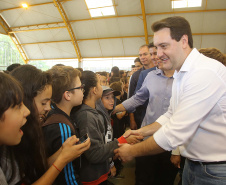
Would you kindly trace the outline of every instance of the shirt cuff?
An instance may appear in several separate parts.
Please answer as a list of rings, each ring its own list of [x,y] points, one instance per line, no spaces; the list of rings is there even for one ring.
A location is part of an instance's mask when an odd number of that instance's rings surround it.
[[[121,137],[117,139],[120,144],[124,143],[128,143],[124,137],[125,136],[121,136]]]
[[[165,116],[163,115],[161,116],[155,121],[162,125],[166,124],[169,119]]]
[[[170,151],[174,149],[175,148],[173,148],[170,146],[165,134],[163,130],[163,127],[161,127],[153,136],[154,139],[157,144],[162,148],[167,151]]]
[[[126,100],[122,103],[122,104],[126,110],[127,112],[131,113],[135,111],[137,109],[135,108],[134,108],[130,105],[129,100],[130,99]]]
[[[171,154],[174,155],[180,155],[180,153],[179,146],[174,150],[172,150]]]

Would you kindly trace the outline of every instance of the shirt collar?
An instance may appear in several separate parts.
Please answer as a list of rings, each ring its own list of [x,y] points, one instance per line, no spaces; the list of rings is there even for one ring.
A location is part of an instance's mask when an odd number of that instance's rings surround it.
[[[183,72],[184,70],[184,72],[189,71],[192,65],[195,61],[195,60],[200,54],[196,48],[192,49],[192,50],[185,60],[179,72]]]
[[[158,75],[160,75],[166,77],[162,70],[157,68],[156,66],[156,70],[154,70],[152,71]],[[172,78],[171,76],[170,78]]]
[[[185,72],[189,71],[192,65],[196,60],[195,59],[200,55],[199,51],[195,48],[192,49],[192,50],[185,60],[179,72],[178,72],[175,70],[173,77],[176,78],[178,74],[178,73]]]

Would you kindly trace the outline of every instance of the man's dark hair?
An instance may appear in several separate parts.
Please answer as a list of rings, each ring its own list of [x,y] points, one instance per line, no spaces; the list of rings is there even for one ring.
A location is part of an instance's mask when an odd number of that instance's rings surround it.
[[[152,24],[151,29],[152,27],[153,32],[156,32],[164,28],[169,28],[170,30],[171,38],[177,41],[178,42],[180,41],[183,35],[187,35],[188,37],[188,43],[191,49],[192,47],[193,49],[193,41],[192,34],[189,22],[184,18],[179,16],[175,16],[173,17],[169,17],[156,22]]]
[[[18,63],[14,63],[14,64],[9,65],[6,70],[9,72],[13,71],[14,69],[22,65]]]
[[[154,46],[153,42],[152,42],[148,44],[148,48],[152,48],[155,47],[156,49],[156,46]]]
[[[142,64],[139,57],[137,57],[134,61],[134,63],[139,62],[141,63],[139,64]],[[135,66],[134,65],[134,67],[135,67]]]
[[[147,47],[148,49],[148,45],[147,44],[143,44],[145,45],[140,46],[139,50],[142,48]]]

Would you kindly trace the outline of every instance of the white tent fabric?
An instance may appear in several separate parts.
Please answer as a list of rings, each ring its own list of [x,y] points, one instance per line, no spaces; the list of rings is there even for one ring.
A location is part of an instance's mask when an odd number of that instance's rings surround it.
[[[171,0],[114,0],[116,12],[116,16],[91,18],[85,2],[85,0],[27,0],[29,7],[26,9],[21,8],[22,0],[0,0],[0,33],[7,34],[17,38],[19,51],[24,53],[24,59],[28,61],[33,60],[58,59],[77,59],[97,57],[136,57],[140,46],[152,41],[153,33],[151,29],[152,22],[171,16],[183,16],[190,22],[193,34],[194,42],[194,47],[198,48],[215,47],[226,53],[226,0],[202,0],[202,7],[196,8],[171,9]],[[62,15],[54,1],[60,4],[67,18],[67,25],[63,20]],[[144,1],[147,29],[145,30],[144,25],[141,2]],[[149,36],[145,41],[145,32]]]

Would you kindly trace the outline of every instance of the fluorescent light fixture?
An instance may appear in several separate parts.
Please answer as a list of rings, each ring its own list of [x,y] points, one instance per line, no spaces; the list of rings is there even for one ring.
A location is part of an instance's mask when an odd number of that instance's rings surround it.
[[[173,9],[178,8],[182,8],[197,7],[201,7],[202,5],[202,0],[172,0],[172,7]]]
[[[115,15],[115,11],[114,6],[112,0],[85,0],[88,8],[90,12],[91,17],[107,16],[114,15]]]
[[[28,4],[26,3],[22,3],[22,7],[26,9],[27,7],[28,9]]]

